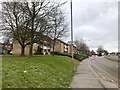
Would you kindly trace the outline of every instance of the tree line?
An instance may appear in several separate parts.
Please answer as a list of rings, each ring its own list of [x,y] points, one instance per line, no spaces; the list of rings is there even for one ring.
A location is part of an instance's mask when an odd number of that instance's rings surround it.
[[[1,21],[0,25],[0,29],[3,33],[5,37],[8,37],[13,39],[13,41],[17,41],[20,44],[21,48],[21,55],[24,56],[25,52],[25,47],[28,45],[30,45],[29,51],[29,55],[32,56],[32,52],[34,41],[38,42],[41,40],[42,40],[44,44],[44,38],[41,37],[44,35],[45,35],[49,37],[53,40],[53,53],[54,51],[54,50],[56,39],[67,36],[69,32],[69,29],[68,24],[66,20],[66,16],[62,9],[63,5],[65,5],[66,2],[56,2],[52,0],[39,0],[39,2],[35,2],[31,1],[31,2],[26,0],[25,2],[2,2],[2,10],[0,11]]]
[[[104,47],[100,45],[99,47],[98,45],[97,53],[104,53],[104,55],[108,55],[110,53],[108,51],[103,48]]]

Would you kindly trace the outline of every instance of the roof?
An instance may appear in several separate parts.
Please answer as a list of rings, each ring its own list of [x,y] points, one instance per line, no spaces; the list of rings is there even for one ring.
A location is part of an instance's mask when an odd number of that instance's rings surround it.
[[[62,43],[66,44],[67,45],[69,44],[67,43],[66,43],[63,41],[59,39],[56,39]]]

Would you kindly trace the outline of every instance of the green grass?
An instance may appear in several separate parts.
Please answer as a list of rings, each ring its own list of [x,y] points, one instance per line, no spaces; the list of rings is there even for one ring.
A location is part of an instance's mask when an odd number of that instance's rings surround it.
[[[30,58],[30,57],[11,56],[3,56],[2,61],[2,87],[5,88],[68,88],[73,74],[73,65],[71,59],[71,58],[63,56],[56,56],[47,55],[43,56],[34,56]],[[75,60],[75,66],[76,68],[79,63],[79,61]]]
[[[120,63],[120,60],[119,59],[117,60],[107,57],[104,57],[108,60],[109,60]]]

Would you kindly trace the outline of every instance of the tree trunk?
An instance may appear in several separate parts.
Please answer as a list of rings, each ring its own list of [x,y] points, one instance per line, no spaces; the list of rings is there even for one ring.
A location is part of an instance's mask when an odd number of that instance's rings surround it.
[[[42,52],[44,56],[44,45],[42,45]]]
[[[55,45],[56,40],[54,38],[53,47],[53,54],[52,54],[54,57]]]
[[[32,20],[31,25],[31,34],[30,47],[29,55],[32,56],[32,51],[33,47],[34,39],[33,40],[35,32],[34,25],[35,21],[34,23],[35,15],[35,3],[32,3],[32,7],[33,7],[32,13],[33,13],[31,17]]]
[[[30,45],[29,55],[32,56],[32,52],[33,46],[33,40],[31,40]]]
[[[25,56],[25,46],[21,46],[21,56]]]

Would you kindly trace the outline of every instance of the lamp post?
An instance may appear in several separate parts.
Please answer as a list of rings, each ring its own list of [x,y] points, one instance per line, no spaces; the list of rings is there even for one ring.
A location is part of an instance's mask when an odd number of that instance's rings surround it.
[[[72,0],[70,1],[71,13],[71,50],[72,58],[73,70],[73,74],[75,72],[74,61],[74,53],[73,40],[73,22],[72,9]]]
[[[72,61],[74,60],[74,56],[73,53],[74,55],[73,44],[73,22],[72,9],[72,0],[70,1],[71,11],[71,47],[72,57]]]

